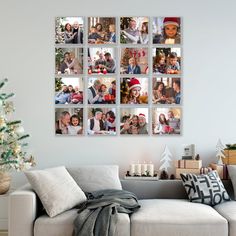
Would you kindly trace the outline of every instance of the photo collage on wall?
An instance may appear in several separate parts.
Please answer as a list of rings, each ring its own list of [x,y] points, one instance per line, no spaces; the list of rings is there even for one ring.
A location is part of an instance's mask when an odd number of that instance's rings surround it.
[[[55,135],[60,136],[139,136],[143,135],[166,136],[177,136],[182,134],[182,73],[183,69],[182,46],[182,17],[147,17],[143,16],[107,17],[90,17],[79,16],[75,17],[55,17],[55,72],[54,81],[55,87],[54,91],[55,113]]]

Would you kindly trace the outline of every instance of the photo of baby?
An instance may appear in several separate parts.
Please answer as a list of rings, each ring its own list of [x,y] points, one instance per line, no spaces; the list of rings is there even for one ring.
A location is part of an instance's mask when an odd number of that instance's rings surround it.
[[[181,79],[179,78],[166,78],[161,77],[163,78],[153,78],[153,82],[152,86],[153,90],[152,89],[153,96],[152,98],[153,104],[181,104]]]
[[[115,104],[116,102],[116,80],[115,78],[105,77],[95,78],[97,77],[91,77],[89,78],[88,79],[88,87],[87,92],[88,100],[88,104]]]
[[[72,75],[83,74],[83,48],[55,48],[55,69],[56,69],[55,73],[59,75],[61,74],[66,75]]]
[[[182,61],[181,54],[181,48],[154,48],[152,52],[153,64],[153,73],[160,74],[181,74],[181,59]]]
[[[95,48],[92,47],[88,48],[88,74],[107,74],[112,73],[114,74],[116,70],[116,62],[114,58],[115,58],[115,48]]]
[[[120,43],[123,44],[148,44],[149,40],[148,26],[149,18],[147,17],[121,17],[120,20]]]
[[[83,133],[83,108],[56,108],[55,111],[55,131],[56,135],[66,135],[70,136],[77,135],[82,135]]]
[[[148,74],[148,48],[121,48],[121,54],[120,69],[120,73],[123,74]]]
[[[152,126],[153,134],[162,135],[180,135],[181,133],[181,109],[179,108],[153,108],[152,117],[153,122]]]
[[[88,43],[91,44],[112,44],[116,43],[116,18],[114,17],[89,17],[88,20]]]
[[[121,104],[148,104],[148,78],[138,78],[135,77],[131,78],[121,78],[120,89],[120,99]]]
[[[152,24],[153,26],[152,30],[153,38],[153,44],[181,44],[181,21],[180,17],[155,17],[153,20]]]
[[[109,135],[112,136],[116,135],[116,109],[114,108],[90,108],[88,109],[87,134],[90,136],[96,135],[97,136],[105,136]]]
[[[125,135],[147,135],[149,132],[148,125],[149,119],[148,112],[148,108],[121,108],[120,111],[120,134]]]
[[[83,40],[84,34],[83,35],[84,25],[84,21],[83,17],[56,17],[55,22],[55,43],[58,44],[83,44]]]
[[[73,77],[65,77],[61,78],[55,78],[55,104],[59,105],[62,104],[83,104],[83,89],[84,87],[83,78]]]

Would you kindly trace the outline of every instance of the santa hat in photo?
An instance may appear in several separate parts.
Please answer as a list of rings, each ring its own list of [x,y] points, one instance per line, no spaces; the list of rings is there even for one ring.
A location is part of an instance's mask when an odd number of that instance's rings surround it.
[[[164,27],[168,25],[174,25],[178,27],[180,26],[180,18],[176,17],[165,17],[163,23],[163,25]]]
[[[136,78],[131,78],[131,79],[128,85],[129,85],[129,90],[133,89],[133,88],[137,87],[141,88],[141,86],[139,80]]]
[[[146,118],[145,114],[141,113],[137,116],[141,117]]]

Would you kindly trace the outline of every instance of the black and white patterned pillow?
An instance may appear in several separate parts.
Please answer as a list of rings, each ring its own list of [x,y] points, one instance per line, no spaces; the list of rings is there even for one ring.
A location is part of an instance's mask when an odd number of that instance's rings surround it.
[[[184,174],[180,174],[182,181],[189,198],[191,202],[201,203],[206,204],[212,206],[219,204],[226,201],[230,201],[230,198],[217,172],[216,171],[212,171],[207,174],[198,175],[187,173]]]

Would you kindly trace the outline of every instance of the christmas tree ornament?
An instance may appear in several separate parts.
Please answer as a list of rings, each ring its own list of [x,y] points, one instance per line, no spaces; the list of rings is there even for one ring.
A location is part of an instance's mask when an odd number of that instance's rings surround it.
[[[0,118],[0,127],[4,127],[6,124],[5,119],[2,115]]]
[[[18,135],[22,135],[24,132],[24,128],[22,126],[18,126],[17,128],[16,126],[15,133],[17,133]]]
[[[223,145],[223,144],[220,139],[219,139],[216,146],[216,154],[217,164],[221,165],[223,164],[222,159],[222,158],[226,158],[225,157],[224,153],[225,145]]]
[[[168,146],[166,144],[164,151],[161,156],[161,161],[160,159],[161,165],[159,169],[161,173],[164,169],[168,174],[168,171],[171,167],[172,157],[173,157],[170,151],[169,150]]]

